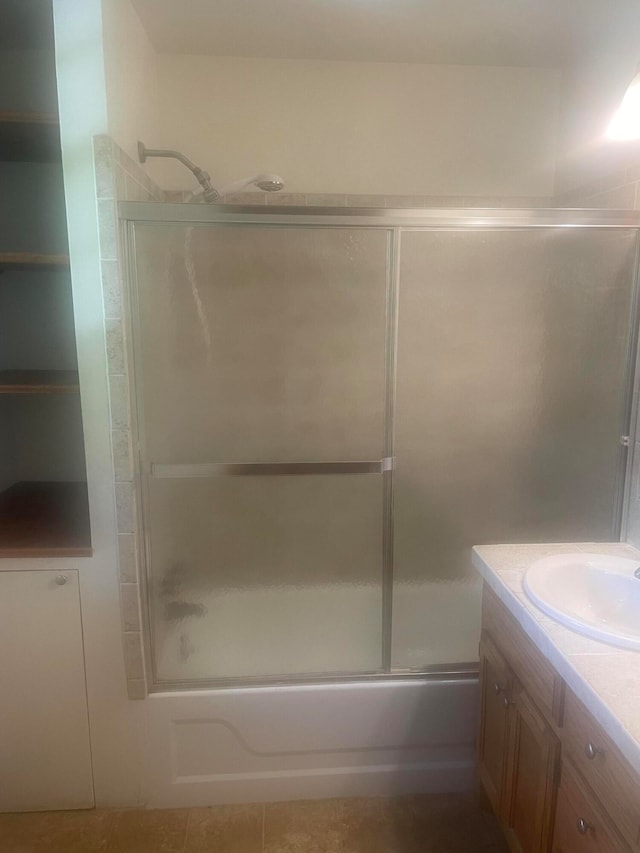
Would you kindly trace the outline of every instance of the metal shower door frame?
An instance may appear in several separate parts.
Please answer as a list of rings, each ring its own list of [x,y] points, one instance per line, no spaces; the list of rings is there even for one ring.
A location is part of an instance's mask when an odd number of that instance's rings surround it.
[[[622,437],[619,455],[613,525],[625,536],[630,490],[632,455],[627,449],[634,446],[638,401],[633,391],[640,368],[638,364],[638,326],[640,319],[639,281],[640,277],[640,211],[611,211],[580,209],[523,209],[303,208],[133,202],[119,202],[127,295],[123,305],[128,328],[129,383],[136,464],[135,482],[142,499],[137,504],[137,534],[140,545],[142,607],[147,665],[153,676],[153,691],[272,685],[363,681],[405,678],[477,678],[478,664],[473,662],[401,670],[391,668],[393,601],[393,465],[385,462],[393,459],[400,254],[402,232],[418,230],[519,230],[563,228],[636,230],[636,243],[625,375],[625,395],[622,408]],[[140,364],[135,248],[135,225],[140,224],[168,223],[192,226],[231,225],[313,228],[365,228],[385,231],[389,234],[387,270],[385,413],[384,446],[380,469],[383,495],[382,580],[381,622],[382,628],[381,670],[366,672],[316,674],[308,676],[258,676],[156,683],[154,653],[150,624],[150,555],[149,526],[144,524],[144,514],[148,505],[148,466],[144,450],[144,436],[137,427],[143,422],[142,399],[134,384],[141,379],[136,366]],[[171,471],[160,471],[159,476],[172,476]]]

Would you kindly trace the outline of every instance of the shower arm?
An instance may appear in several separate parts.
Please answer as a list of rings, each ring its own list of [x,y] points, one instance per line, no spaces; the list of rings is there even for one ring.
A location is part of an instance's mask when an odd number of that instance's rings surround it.
[[[148,157],[156,157],[176,159],[189,169],[196,178],[203,190],[203,195],[205,200],[210,203],[219,199],[220,195],[216,189],[212,186],[209,174],[195,164],[188,158],[179,151],[167,149],[149,149],[140,140],[138,143],[138,154],[140,163],[145,163]]]

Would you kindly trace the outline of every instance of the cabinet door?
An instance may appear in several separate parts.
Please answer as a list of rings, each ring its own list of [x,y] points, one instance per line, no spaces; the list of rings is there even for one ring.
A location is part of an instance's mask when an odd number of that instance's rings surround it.
[[[559,764],[559,742],[522,687],[517,685],[510,699],[508,727],[508,743],[502,817],[506,835],[511,850],[520,853],[547,853],[550,847],[552,826],[555,803],[555,786]]]
[[[512,676],[504,659],[487,635],[483,633],[480,645],[480,681],[481,703],[480,718],[477,748],[478,774],[496,815],[501,812],[507,743],[508,697],[512,690]]]
[[[607,825],[607,819],[603,816],[585,787],[578,780],[578,774],[570,768],[568,761],[563,760],[562,778],[558,796],[552,849],[554,853],[624,853],[629,849],[616,838],[615,831]]]
[[[78,572],[63,569],[56,571],[0,571],[0,811],[83,808],[93,806],[93,795],[78,579]]]

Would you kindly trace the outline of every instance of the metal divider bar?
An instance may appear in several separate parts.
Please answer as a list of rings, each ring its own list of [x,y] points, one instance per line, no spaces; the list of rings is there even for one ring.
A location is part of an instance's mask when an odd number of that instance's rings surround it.
[[[393,468],[393,457],[386,457],[380,460],[358,461],[252,463],[210,463],[188,464],[165,464],[151,463],[150,468],[150,475],[155,478],[204,478],[238,476],[318,475],[353,474],[380,474]]]

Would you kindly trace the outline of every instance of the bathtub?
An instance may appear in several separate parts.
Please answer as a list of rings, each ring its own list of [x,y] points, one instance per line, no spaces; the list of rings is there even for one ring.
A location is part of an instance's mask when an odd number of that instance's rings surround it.
[[[153,693],[147,701],[149,754],[143,797],[149,807],[184,807],[216,804],[337,797],[391,795],[416,792],[447,792],[467,790],[472,786],[479,685],[476,677],[434,678],[422,677],[341,683]]]

